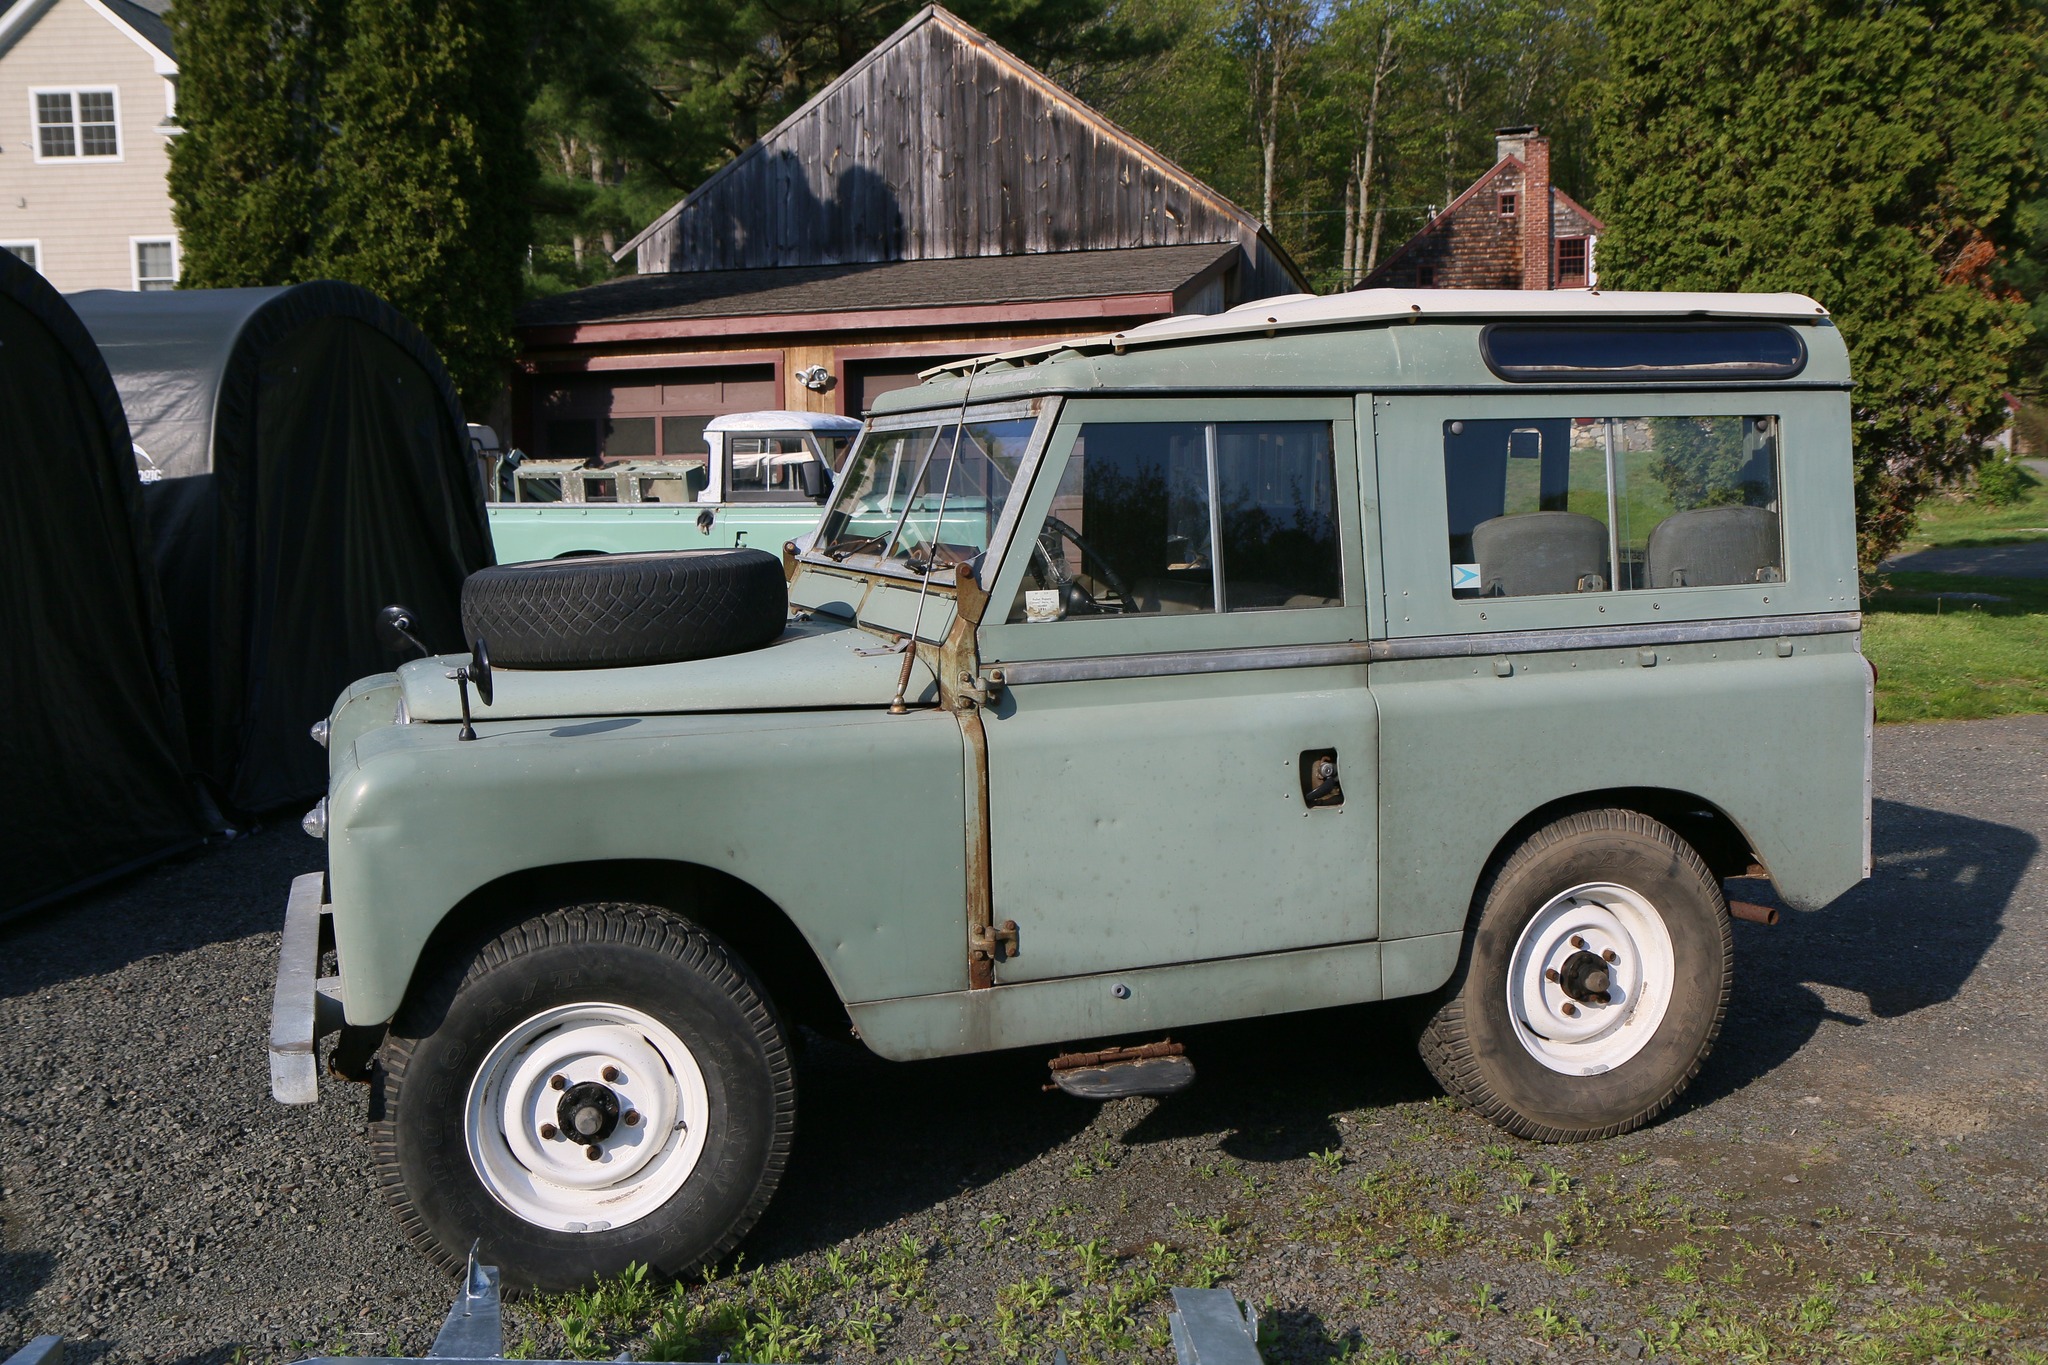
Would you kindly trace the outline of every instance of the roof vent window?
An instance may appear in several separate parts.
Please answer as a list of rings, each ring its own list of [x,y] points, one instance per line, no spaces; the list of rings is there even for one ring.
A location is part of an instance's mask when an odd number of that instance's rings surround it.
[[[1483,357],[1494,374],[1512,382],[1597,382],[1663,380],[1723,381],[1791,378],[1800,373],[1806,361],[1806,347],[1794,329],[1783,324],[1670,324],[1638,326],[1497,324],[1483,330],[1480,343]]]

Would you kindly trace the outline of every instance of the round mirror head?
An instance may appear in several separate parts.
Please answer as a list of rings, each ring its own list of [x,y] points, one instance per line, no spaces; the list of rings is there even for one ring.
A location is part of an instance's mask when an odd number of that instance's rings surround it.
[[[395,651],[404,651],[416,644],[412,636],[414,628],[414,617],[409,608],[399,604],[392,604],[384,607],[377,613],[376,628],[379,639],[388,648]]]
[[[486,642],[480,635],[473,643],[472,661],[469,667],[470,678],[482,703],[486,706],[492,705],[493,695],[492,672]]]

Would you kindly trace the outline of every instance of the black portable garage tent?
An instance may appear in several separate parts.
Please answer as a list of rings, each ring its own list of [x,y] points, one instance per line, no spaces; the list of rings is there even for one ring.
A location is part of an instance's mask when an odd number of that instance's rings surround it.
[[[62,297],[30,268],[0,250],[0,715],[0,914],[21,910],[195,843],[207,833],[207,810],[191,774],[163,610],[150,564],[141,493],[121,405],[100,354]]]
[[[325,758],[306,734],[348,682],[398,663],[373,633],[376,608],[396,600],[412,607],[429,646],[460,649],[459,589],[467,573],[492,562],[481,489],[459,404],[438,356],[419,331],[375,295],[353,285],[323,281],[280,288],[79,293],[69,299],[100,348],[120,393],[146,473],[144,491],[196,763],[233,808],[254,812],[313,795],[324,787]]]

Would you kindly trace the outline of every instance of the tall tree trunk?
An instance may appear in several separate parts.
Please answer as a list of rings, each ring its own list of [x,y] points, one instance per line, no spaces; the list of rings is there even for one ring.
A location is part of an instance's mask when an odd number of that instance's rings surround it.
[[[1339,281],[1347,288],[1356,281],[1360,221],[1358,215],[1358,158],[1354,156],[1351,169],[1346,182],[1344,197],[1344,219]]]
[[[1368,274],[1376,267],[1382,239],[1385,211],[1384,203],[1374,211],[1373,224],[1365,269]]]
[[[1393,26],[1390,22],[1382,29],[1380,50],[1375,62],[1374,74],[1368,102],[1363,151],[1354,164],[1354,173],[1358,189],[1356,211],[1361,233],[1371,205],[1371,186],[1376,170],[1377,134],[1384,86],[1398,60]],[[1354,257],[1351,283],[1357,283],[1371,266],[1358,267]]]

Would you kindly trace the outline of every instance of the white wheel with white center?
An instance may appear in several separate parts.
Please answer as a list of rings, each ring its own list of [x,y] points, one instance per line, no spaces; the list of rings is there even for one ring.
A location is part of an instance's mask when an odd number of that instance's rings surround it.
[[[535,915],[476,945],[452,951],[417,985],[380,1050],[370,1138],[379,1181],[409,1239],[450,1269],[470,1254],[499,1267],[504,1286],[563,1293],[639,1265],[660,1278],[678,1278],[731,1252],[766,1208],[786,1164],[795,1125],[795,1078],[779,1013],[752,971],[724,943],[678,912],[648,905],[594,902]]]
[[[1481,885],[1458,963],[1421,1038],[1422,1059],[1447,1091],[1508,1131],[1540,1141],[1572,1141],[1608,1137],[1640,1127],[1671,1106],[1698,1073],[1718,1033],[1733,986],[1733,952],[1728,910],[1717,878],[1693,846],[1662,822],[1632,809],[1594,808],[1567,814],[1533,830],[1492,868]]]
[[[1633,1058],[1655,1035],[1672,998],[1675,960],[1671,936],[1655,906],[1635,891],[1613,883],[1592,883],[1567,889],[1541,907],[1520,934],[1507,976],[1506,991],[1515,1035],[1525,1049],[1546,1068],[1568,1075],[1588,1076],[1607,1071]]]
[[[495,1200],[529,1223],[565,1232],[589,1233],[624,1227],[660,1208],[683,1186],[703,1153],[710,1124],[705,1080],[691,1051],[673,1031],[647,1014],[627,1006],[592,1002],[553,1007],[512,1029],[486,1056],[470,1089],[466,1123],[470,1159],[480,1181]]]

